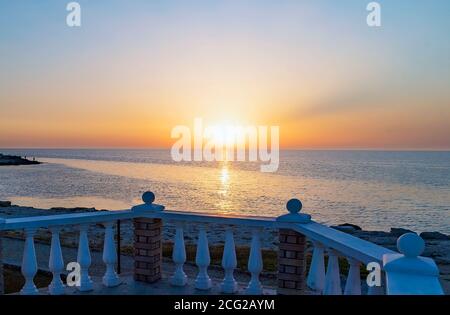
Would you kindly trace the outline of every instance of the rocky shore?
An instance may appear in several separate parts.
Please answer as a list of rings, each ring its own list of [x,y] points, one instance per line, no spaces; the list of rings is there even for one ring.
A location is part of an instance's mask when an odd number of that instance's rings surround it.
[[[450,236],[439,232],[423,232],[419,235],[426,241],[426,247],[423,256],[430,257],[434,259],[440,270],[442,283],[446,294],[450,294]],[[398,228],[391,228],[389,232],[383,231],[365,231],[361,227],[350,224],[345,224],[331,227],[396,251],[396,242],[398,237],[405,233],[414,231]],[[0,201],[0,217],[5,218],[70,213],[100,211],[93,208],[62,208],[40,209],[13,205],[8,201]],[[206,226],[210,245],[224,245],[224,233],[226,226],[218,224],[207,224]],[[128,249],[132,254],[133,234],[133,228],[131,220],[121,221],[121,231],[122,249]],[[100,250],[102,247],[104,234],[103,227],[99,224],[90,226],[89,237],[91,248]],[[276,250],[278,245],[278,230],[264,229],[262,235],[262,247],[268,250]],[[78,243],[78,232],[75,227],[68,227],[61,230],[61,242],[63,246],[75,247]],[[237,246],[249,246],[251,239],[251,233],[250,229],[234,228],[235,242]],[[186,226],[184,232],[186,245],[194,244],[198,234],[198,224],[191,224]],[[170,243],[174,240],[175,226],[173,222],[165,222],[164,235],[164,241]],[[43,229],[36,234],[35,240],[47,243],[51,240],[50,231]],[[23,231],[9,231],[3,236],[18,238],[23,238]]]
[[[0,153],[0,166],[10,166],[15,165],[13,166],[20,165],[27,165],[40,164],[42,163],[38,161],[37,162],[33,156],[33,160],[26,159],[28,158],[23,158],[19,156],[9,155],[5,155]]]

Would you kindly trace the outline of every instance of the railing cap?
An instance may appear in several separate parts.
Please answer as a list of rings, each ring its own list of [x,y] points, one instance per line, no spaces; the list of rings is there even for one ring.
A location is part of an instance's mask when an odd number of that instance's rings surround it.
[[[307,214],[299,213],[302,208],[302,204],[300,200],[295,198],[294,198],[292,199],[291,199],[287,202],[286,207],[289,212],[289,214],[282,215],[277,218],[277,221],[283,222],[300,223],[307,223],[311,221],[311,216]]]
[[[414,233],[405,233],[397,239],[397,248],[401,254],[387,254],[383,256],[383,260],[386,271],[390,271],[406,273],[415,273],[433,275],[438,274],[437,268],[433,260],[429,258],[418,256],[423,253],[425,246],[425,242],[421,237]]]
[[[442,289],[439,283],[439,271],[436,264],[433,259],[419,256],[423,252],[425,244],[421,237],[414,233],[406,233],[397,239],[397,246],[401,254],[387,254],[383,255],[383,269],[385,270],[387,278],[387,289],[389,294],[442,294]]]
[[[153,204],[153,203],[155,199],[155,195],[152,191],[147,191],[143,193],[142,198],[144,204],[138,205],[131,208],[132,211],[163,211],[165,207],[162,205],[157,204]]]
[[[422,254],[425,248],[425,243],[423,239],[421,237],[414,233],[406,233],[399,237],[397,241],[397,247],[400,253],[404,254],[405,257],[416,257]]]
[[[298,199],[293,198],[288,201],[286,205],[287,210],[292,214],[294,214],[299,213],[302,208],[302,204],[300,200]]]
[[[151,204],[153,203],[155,199],[155,195],[154,193],[150,191],[147,191],[142,194],[142,200],[143,200],[145,204]]]
[[[421,237],[414,233],[405,233],[397,239],[397,248],[401,254],[387,254],[383,256],[383,263],[387,272],[416,273],[430,275],[434,275],[438,274],[438,270],[433,260],[429,258],[418,256],[423,253],[425,247],[425,243]]]

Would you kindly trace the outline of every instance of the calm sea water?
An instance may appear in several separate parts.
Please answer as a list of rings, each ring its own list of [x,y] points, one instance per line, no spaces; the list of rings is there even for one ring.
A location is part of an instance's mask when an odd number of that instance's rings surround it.
[[[301,199],[304,205],[303,211],[312,215],[315,220],[329,224],[354,223],[371,230],[388,230],[392,227],[402,227],[418,231],[438,231],[450,234],[450,152],[391,152],[369,151],[281,151],[280,156],[280,167],[277,173],[260,173],[258,163],[173,163],[168,150],[92,150],[0,149],[0,152],[38,158],[46,163],[32,166],[0,167],[0,200],[10,200],[17,204],[44,208],[58,206],[70,207],[75,206],[95,207],[99,209],[125,209],[140,202],[140,194],[146,190],[154,191],[158,202],[170,209],[208,212],[274,216],[286,213],[285,204],[288,199],[295,197]]]

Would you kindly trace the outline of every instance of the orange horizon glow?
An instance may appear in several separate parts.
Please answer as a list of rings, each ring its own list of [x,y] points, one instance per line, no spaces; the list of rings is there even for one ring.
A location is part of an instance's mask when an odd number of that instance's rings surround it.
[[[0,19],[0,48],[2,55],[0,63],[0,148],[170,148],[175,141],[171,136],[171,129],[178,125],[192,126],[195,117],[202,117],[205,123],[230,122],[244,126],[253,125],[280,126],[280,149],[349,149],[450,150],[450,44],[444,23],[450,23],[442,13],[449,4],[441,3],[427,6],[419,2],[407,4],[417,15],[406,14],[399,2],[382,4],[392,18],[376,31],[365,25],[365,1],[338,5],[334,1],[266,3],[231,1],[220,3],[175,1],[171,3],[148,3],[124,4],[113,1],[107,6],[94,2],[83,2],[83,11],[88,14],[80,29],[68,29],[60,15],[60,7],[52,2],[20,4],[13,1],[1,8],[9,18]]]

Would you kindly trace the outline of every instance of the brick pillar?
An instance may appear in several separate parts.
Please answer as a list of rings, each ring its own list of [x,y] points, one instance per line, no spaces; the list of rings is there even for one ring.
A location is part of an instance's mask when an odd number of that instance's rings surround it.
[[[294,231],[286,229],[280,229],[279,232],[278,268],[278,284],[277,293],[284,295],[294,295],[305,294],[306,284],[306,261],[305,257],[306,249],[306,239],[304,235]]]
[[[134,271],[134,280],[150,283],[155,282],[161,279],[162,249],[162,223],[161,219],[136,218],[134,221],[134,262],[135,266]]]

